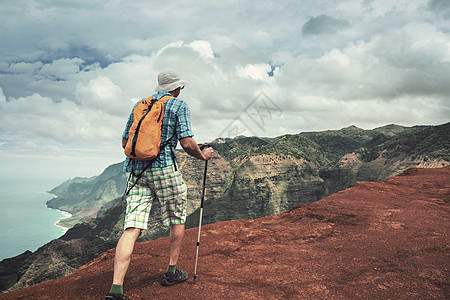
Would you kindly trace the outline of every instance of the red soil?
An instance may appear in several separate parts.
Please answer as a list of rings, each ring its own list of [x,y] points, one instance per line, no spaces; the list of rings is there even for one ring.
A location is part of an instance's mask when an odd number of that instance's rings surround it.
[[[405,299],[449,299],[449,229],[450,167],[438,169],[411,169],[398,176],[383,181],[358,183],[348,189],[314,203],[301,204],[282,214],[253,220],[237,220],[203,226],[202,230],[197,282],[193,284],[193,276],[197,228],[187,230],[178,266],[187,270],[191,277],[187,282],[170,287],[162,287],[159,282],[168,262],[168,238],[162,238],[154,241],[137,244],[124,288],[127,295],[132,299]],[[114,250],[109,250],[71,275],[57,280],[42,283],[19,291],[1,294],[0,299],[102,299],[109,290],[112,278]]]

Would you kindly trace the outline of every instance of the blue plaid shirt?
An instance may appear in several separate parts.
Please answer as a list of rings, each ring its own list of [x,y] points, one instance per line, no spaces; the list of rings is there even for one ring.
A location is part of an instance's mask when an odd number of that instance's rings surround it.
[[[176,164],[176,156],[174,162],[172,158],[172,153],[175,149],[179,140],[186,137],[192,137],[194,135],[191,129],[190,113],[189,108],[183,100],[176,98],[170,98],[165,103],[165,110],[162,123],[161,144],[165,143],[169,138],[170,140],[167,146],[162,149],[160,153],[151,166],[153,168],[158,168],[165,167]],[[126,157],[124,165],[124,172],[130,172],[134,170],[143,170],[148,163],[149,162],[136,160]],[[133,111],[137,104],[136,102],[132,110],[123,133],[122,137],[128,140],[128,134],[133,122]],[[164,96],[167,95],[171,96],[170,93],[161,91],[154,95],[158,100]]]

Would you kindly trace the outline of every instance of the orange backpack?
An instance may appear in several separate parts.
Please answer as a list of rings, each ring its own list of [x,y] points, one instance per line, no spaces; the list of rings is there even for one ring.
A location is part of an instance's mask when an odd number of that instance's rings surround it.
[[[164,102],[173,97],[174,96],[164,96],[159,100],[149,97],[137,104],[133,111],[133,122],[129,132],[128,140],[124,150],[125,155],[133,159],[144,161],[154,160],[159,154],[161,146],[166,146],[161,144],[161,126],[164,113]]]

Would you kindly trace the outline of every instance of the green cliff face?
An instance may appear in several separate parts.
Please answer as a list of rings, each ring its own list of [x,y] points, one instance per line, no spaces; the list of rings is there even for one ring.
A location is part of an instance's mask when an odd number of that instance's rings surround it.
[[[424,126],[406,127],[395,125],[389,125],[371,130],[365,130],[352,126],[340,130],[302,133],[294,135],[286,135],[274,138],[240,137],[233,139],[218,139],[212,143],[218,154],[209,164],[207,197],[217,209],[211,208],[214,213],[205,216],[205,222],[213,222],[242,218],[254,218],[278,213],[288,209],[299,202],[313,202],[362,180],[380,180],[399,173],[409,167],[422,166],[439,166],[450,160],[448,140],[449,124],[439,126],[429,127]],[[77,223],[92,219],[101,214],[115,203],[113,199],[120,197],[124,190],[126,177],[122,170],[122,162],[107,168],[101,175],[91,178],[77,178],[64,183],[51,191],[58,196],[47,203],[49,207],[71,212],[74,216],[62,221],[61,225],[71,227]],[[189,189],[188,215],[192,213],[199,207],[204,162],[191,158],[183,152],[178,152],[179,165]]]
[[[404,127],[396,125],[390,125],[371,130],[365,130],[352,126],[336,131],[313,132],[294,135],[287,135],[271,139],[263,139],[256,137],[240,137],[233,139],[217,140],[212,144],[219,154],[211,161],[208,176],[208,183],[203,220],[204,224],[227,220],[256,218],[282,212],[301,202],[313,202],[346,188],[359,181],[382,180],[412,167],[441,167],[449,164],[450,123],[439,126],[427,127]],[[194,227],[198,222],[198,212],[194,212],[188,219],[187,226]],[[190,169],[183,170],[184,178],[189,181]],[[190,199],[198,208],[199,203],[195,199]],[[198,185],[202,181],[197,175],[195,179]],[[222,178],[218,178],[217,173],[223,173]]]
[[[63,210],[71,213],[72,217],[60,221],[59,225],[69,228],[76,224],[96,217],[101,206],[122,195],[125,188],[126,180],[126,176],[122,170],[123,163],[118,163],[108,167],[98,176],[90,178],[77,178],[67,181],[50,191],[50,192],[58,197],[46,202],[47,206],[51,208]]]

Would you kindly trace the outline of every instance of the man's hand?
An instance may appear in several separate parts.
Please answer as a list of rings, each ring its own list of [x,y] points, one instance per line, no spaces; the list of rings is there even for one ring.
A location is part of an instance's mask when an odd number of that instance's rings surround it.
[[[209,146],[210,147],[206,146],[208,147],[204,147],[202,151],[201,149],[202,155],[206,158],[203,160],[208,160],[212,158],[213,154],[213,148]]]

